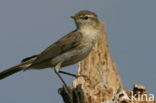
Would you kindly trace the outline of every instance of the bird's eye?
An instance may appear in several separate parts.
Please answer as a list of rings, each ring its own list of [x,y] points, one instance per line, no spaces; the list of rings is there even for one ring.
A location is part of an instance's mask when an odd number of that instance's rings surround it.
[[[83,19],[87,20],[88,18],[86,15]]]

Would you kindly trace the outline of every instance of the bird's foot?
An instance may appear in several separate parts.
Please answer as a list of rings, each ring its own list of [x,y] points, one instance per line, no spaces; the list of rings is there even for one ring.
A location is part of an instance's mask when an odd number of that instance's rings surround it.
[[[88,76],[86,75],[76,75],[76,78],[82,77],[86,80],[90,80]]]

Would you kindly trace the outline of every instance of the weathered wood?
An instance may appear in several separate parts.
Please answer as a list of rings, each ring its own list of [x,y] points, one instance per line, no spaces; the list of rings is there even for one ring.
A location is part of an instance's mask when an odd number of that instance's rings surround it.
[[[68,90],[64,87],[59,89],[59,92],[62,97],[63,97],[64,103],[86,103],[84,98],[84,94],[82,90],[81,85],[79,85],[75,88],[70,89],[72,88],[68,88]]]
[[[86,75],[81,77],[76,78],[73,82],[73,86],[72,90],[70,87],[68,91],[64,88],[61,88],[60,91],[61,96],[63,97],[64,103],[129,103],[133,102],[128,99],[131,98],[130,91],[127,90],[122,88],[122,84],[120,78],[120,77],[116,69],[116,64],[113,60],[111,54],[110,54],[106,38],[105,26],[104,23],[101,23],[101,34],[97,42],[93,48],[93,49],[87,58],[80,62],[78,66],[78,75]],[[151,103],[155,103],[153,102],[148,102]],[[135,102],[138,103],[140,102]]]

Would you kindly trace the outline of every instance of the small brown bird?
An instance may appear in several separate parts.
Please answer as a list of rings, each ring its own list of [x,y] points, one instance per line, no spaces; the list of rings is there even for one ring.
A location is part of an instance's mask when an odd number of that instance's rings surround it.
[[[76,16],[71,16],[71,18],[75,21],[77,29],[70,33],[66,35],[57,41],[42,52],[36,55],[23,59],[21,63],[8,69],[1,72],[0,73],[0,79],[2,79],[13,74],[22,70],[37,69],[44,69],[50,67],[54,67],[54,70],[59,77],[65,85],[66,85],[59,73],[61,67],[63,67],[74,64],[80,61],[86,57],[87,57],[95,43],[100,33],[100,22],[97,15],[91,11],[83,10],[84,11],[79,11],[79,12],[74,15]]]

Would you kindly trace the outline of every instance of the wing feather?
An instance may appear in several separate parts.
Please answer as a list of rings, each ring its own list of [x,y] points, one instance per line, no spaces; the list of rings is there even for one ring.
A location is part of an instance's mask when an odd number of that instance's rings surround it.
[[[77,32],[76,30],[72,32],[63,37],[53,44],[51,45],[46,49],[39,55],[38,55],[37,59],[33,62],[33,64],[37,64],[48,60],[54,58],[59,55],[72,49],[78,46],[79,46],[80,42],[81,44],[82,37],[82,33],[78,31]]]

